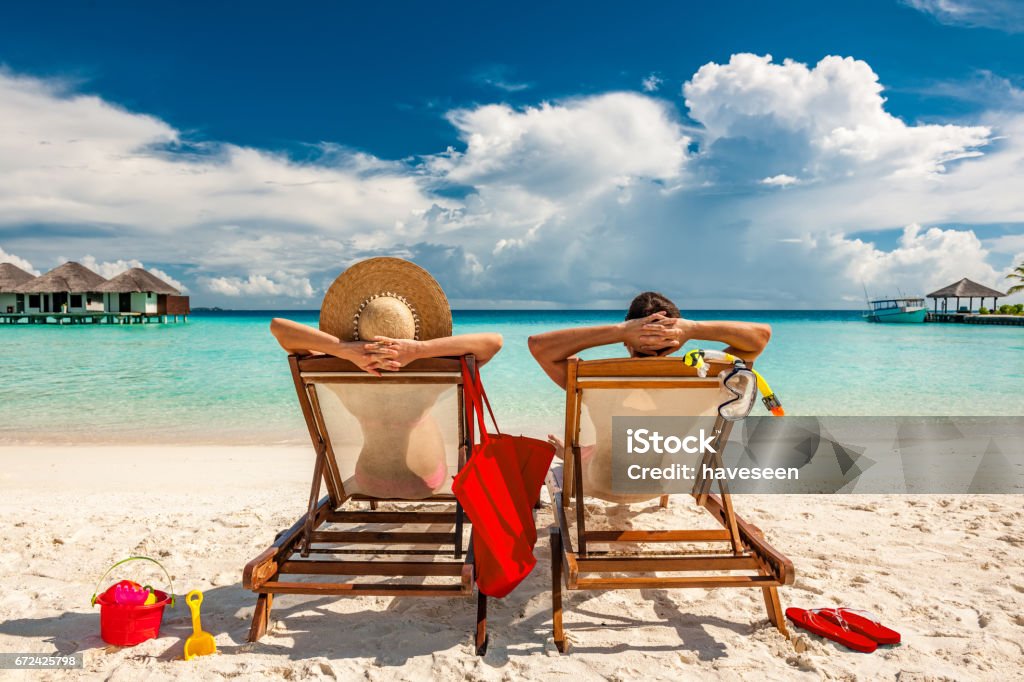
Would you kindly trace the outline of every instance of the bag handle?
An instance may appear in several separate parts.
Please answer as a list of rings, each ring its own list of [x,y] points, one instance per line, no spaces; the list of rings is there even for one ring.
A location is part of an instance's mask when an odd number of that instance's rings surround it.
[[[476,420],[479,426],[481,443],[488,442],[488,437],[483,410],[485,404],[496,433],[501,435],[491,406],[482,385],[478,367],[471,376],[465,356],[461,360],[464,391],[464,395],[467,405],[471,407],[476,416]],[[473,421],[471,418],[468,426],[470,442],[474,442],[475,438]]]
[[[486,407],[489,414],[496,433],[501,436],[501,431],[497,424],[495,416],[481,380],[479,366],[475,366],[475,374],[476,388]]]
[[[463,394],[466,407],[470,409],[471,413],[467,423],[467,430],[471,449],[475,443],[474,421],[478,423],[481,433],[482,442],[486,440],[486,429],[481,405],[477,395],[476,387],[473,378],[469,373],[468,364],[464,356],[460,358],[463,383]]]
[[[175,597],[171,578],[165,567],[158,561],[149,557],[143,556],[133,556],[121,560],[111,566],[101,577],[97,583],[94,593],[91,598],[91,605],[95,606],[98,597],[100,585],[113,569],[125,563],[135,560],[144,560],[149,561],[155,564],[163,571],[171,590],[170,597],[171,597],[170,604],[173,609],[175,602]]]

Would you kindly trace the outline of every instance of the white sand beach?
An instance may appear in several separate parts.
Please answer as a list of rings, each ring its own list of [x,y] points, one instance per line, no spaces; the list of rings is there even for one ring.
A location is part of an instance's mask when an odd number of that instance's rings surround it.
[[[796,564],[796,585],[780,589],[784,607],[844,605],[872,611],[904,635],[901,645],[861,655],[795,629],[789,642],[768,625],[759,590],[625,591],[569,594],[566,618],[572,649],[560,656],[551,643],[548,545],[538,544],[539,566],[507,600],[491,602],[489,652],[479,659],[471,649],[474,602],[456,599],[278,597],[271,632],[256,645],[245,642],[255,596],[241,587],[241,568],[304,510],[313,453],[307,447],[0,447],[0,652],[84,653],[86,669],[69,674],[119,680],[147,678],[232,679],[510,680],[519,679],[807,679],[993,680],[1017,677],[1024,658],[1024,503],[1017,496],[737,496],[737,508]],[[88,606],[97,579],[114,561],[136,553],[158,558],[173,574],[175,592],[204,589],[203,624],[216,638],[220,654],[187,662],[180,659],[191,625],[184,603],[165,613],[161,637],[132,648],[109,647],[99,637],[99,609]],[[682,526],[701,518],[689,499],[680,497],[667,510],[642,505],[644,525]],[[4,679],[66,679],[68,672],[3,672]],[[118,577],[138,576],[159,583],[151,568],[139,562]],[[550,526],[551,514],[544,509],[537,525]],[[625,514],[623,508],[607,508],[609,515]]]

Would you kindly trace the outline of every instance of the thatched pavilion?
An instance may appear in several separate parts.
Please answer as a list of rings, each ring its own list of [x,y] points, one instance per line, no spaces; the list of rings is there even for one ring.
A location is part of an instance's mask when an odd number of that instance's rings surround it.
[[[18,286],[15,291],[26,296],[25,313],[102,313],[104,309],[103,299],[98,287],[106,282],[105,278],[76,262],[67,262],[44,274]]]
[[[17,293],[16,288],[36,278],[36,276],[22,269],[11,263],[0,263],[0,313],[10,313],[23,312],[23,304],[24,296]]]
[[[120,274],[99,286],[98,290],[106,297],[105,305],[108,312],[135,313],[150,315],[185,315],[189,314],[188,298],[181,296],[179,290],[146,270],[139,268],[132,268]]]
[[[975,282],[966,278],[964,278],[957,282],[927,295],[927,298],[934,299],[934,312],[970,313],[974,311],[973,304],[973,298],[979,298],[979,307],[984,305],[984,298],[992,298],[992,309],[996,308],[998,298],[1007,296],[1006,294]],[[952,311],[948,310],[948,299],[956,299],[955,306]],[[962,309],[960,303],[963,298],[968,299],[968,305]],[[939,302],[940,298],[943,302],[940,311]]]

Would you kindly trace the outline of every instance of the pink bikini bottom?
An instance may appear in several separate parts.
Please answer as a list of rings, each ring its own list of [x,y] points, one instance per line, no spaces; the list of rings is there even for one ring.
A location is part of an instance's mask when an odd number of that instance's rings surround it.
[[[441,459],[435,472],[427,477],[420,477],[408,471],[394,477],[380,477],[369,475],[361,471],[357,460],[354,476],[357,487],[362,494],[379,497],[388,497],[414,499],[421,499],[430,496],[445,483],[448,473],[448,468],[445,460]],[[417,476],[415,481],[408,480],[414,476]],[[408,492],[402,492],[404,488]]]

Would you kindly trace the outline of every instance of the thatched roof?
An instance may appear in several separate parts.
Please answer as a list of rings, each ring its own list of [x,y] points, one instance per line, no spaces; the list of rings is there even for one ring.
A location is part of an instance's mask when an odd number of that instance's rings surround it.
[[[25,271],[11,263],[0,263],[0,293],[14,293],[15,288],[35,278],[37,276]]]
[[[63,292],[76,293],[93,292],[98,291],[98,287],[107,280],[101,276],[76,262],[67,262],[54,269],[17,287],[15,292],[22,293],[56,293]]]
[[[996,290],[977,283],[971,280],[964,278],[957,282],[927,295],[928,298],[973,298],[1006,297],[1005,293]]]
[[[140,268],[132,268],[111,279],[98,287],[97,291],[109,293],[149,292],[160,294],[179,295],[180,291],[171,285],[145,270]]]

